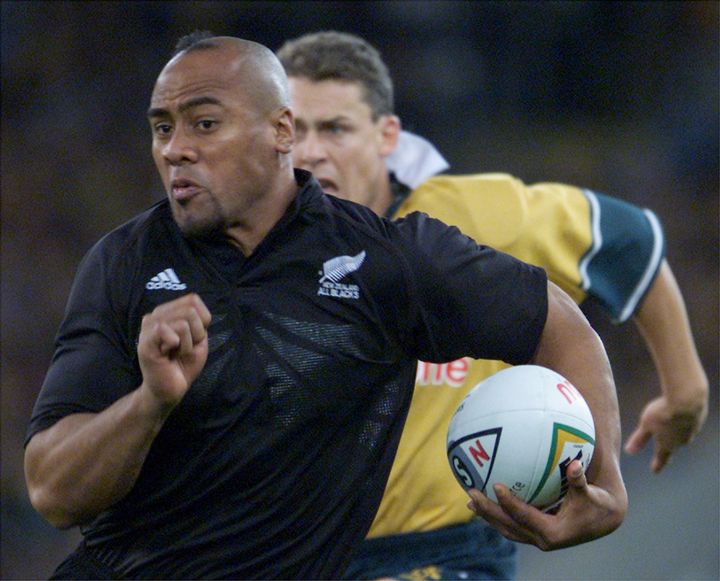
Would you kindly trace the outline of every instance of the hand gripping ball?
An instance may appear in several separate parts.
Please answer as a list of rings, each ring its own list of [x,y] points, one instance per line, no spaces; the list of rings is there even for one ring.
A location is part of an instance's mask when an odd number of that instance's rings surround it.
[[[587,468],[592,458],[595,440],[594,422],[589,407],[579,391],[566,379],[552,370],[537,365],[521,365],[505,369],[487,378],[472,389],[461,403],[450,422],[447,438],[447,456],[454,475],[464,489],[476,488],[497,503],[493,488],[494,483],[503,483],[518,497],[538,508],[548,510],[559,505],[567,489],[566,470],[571,461],[578,458]]]

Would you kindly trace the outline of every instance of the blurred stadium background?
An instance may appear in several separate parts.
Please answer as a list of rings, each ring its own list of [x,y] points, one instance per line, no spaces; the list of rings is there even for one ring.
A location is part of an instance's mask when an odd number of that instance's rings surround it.
[[[163,195],[151,160],[145,114],[153,83],[179,36],[200,28],[256,40],[275,50],[288,38],[325,28],[360,33],[381,50],[396,81],[396,107],[406,127],[434,140],[458,172],[507,171],[528,182],[552,180],[590,187],[654,209],[664,223],[668,241],[667,253],[688,303],[690,318],[711,384],[711,415],[701,436],[658,477],[649,473],[650,452],[622,460],[632,504],[626,522],[617,532],[592,544],[548,554],[529,547],[520,548],[520,579],[719,579],[719,574],[718,277],[718,134],[718,10],[719,2],[420,2],[2,2],[2,579],[43,579],[78,540],[77,531],[54,531],[30,508],[23,479],[22,450],[25,426],[53,350],[53,342],[77,263],[95,240]],[[643,404],[659,388],[649,356],[633,326],[614,328],[589,304],[585,311],[605,339],[614,366],[626,435],[633,426]]]

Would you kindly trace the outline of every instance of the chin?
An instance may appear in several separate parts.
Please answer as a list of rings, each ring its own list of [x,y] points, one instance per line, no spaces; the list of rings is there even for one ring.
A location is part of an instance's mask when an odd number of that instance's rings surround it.
[[[181,209],[173,208],[173,214],[176,223],[184,236],[190,238],[215,238],[224,233],[224,223],[221,219],[202,218],[188,215]]]

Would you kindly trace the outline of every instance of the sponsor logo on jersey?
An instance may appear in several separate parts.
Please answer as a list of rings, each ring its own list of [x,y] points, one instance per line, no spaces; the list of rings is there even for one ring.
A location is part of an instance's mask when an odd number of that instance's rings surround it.
[[[360,296],[360,290],[358,285],[338,282],[349,274],[358,270],[362,265],[366,257],[366,253],[364,250],[354,256],[339,256],[324,262],[322,269],[319,273],[320,277],[318,291],[318,295],[338,298],[353,299],[357,300]]]
[[[168,268],[158,273],[148,281],[145,286],[147,290],[157,290],[161,289],[178,291],[187,289],[187,284],[182,283],[172,268]]]
[[[416,376],[416,384],[420,386],[438,386],[443,385],[455,388],[462,387],[468,375],[470,369],[471,361],[470,357],[464,357],[453,361],[441,364],[419,361]]]

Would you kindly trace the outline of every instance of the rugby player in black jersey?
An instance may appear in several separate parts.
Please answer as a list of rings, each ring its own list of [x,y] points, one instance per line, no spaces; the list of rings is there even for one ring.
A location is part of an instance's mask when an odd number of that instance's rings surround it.
[[[549,550],[574,545],[608,534],[622,523],[628,502],[619,467],[620,429],[614,383],[603,345],[571,299],[550,282],[542,270],[476,243],[456,229],[418,213],[392,223],[364,207],[325,194],[310,173],[292,168],[294,129],[285,73],[273,53],[258,43],[227,37],[189,37],[160,73],[148,108],[153,157],[169,197],[100,239],[81,262],[57,339],[57,348],[29,423],[25,460],[26,478],[33,506],[57,527],[81,526],[84,541],[55,571],[53,578],[338,578],[366,534],[379,503],[411,399],[417,360],[443,362],[466,356],[544,365],[566,375],[582,392],[593,412],[597,436],[595,455],[586,475],[579,461],[569,466],[570,489],[559,513],[549,516],[515,499],[506,488],[498,489],[499,506],[473,490],[469,507],[509,536]]]
[[[319,31],[285,41],[276,52],[288,75],[296,129],[294,165],[312,172],[327,193],[368,206],[380,215],[397,219],[418,210],[457,227],[473,239],[545,269],[549,277],[579,303],[595,302],[616,325],[632,320],[639,330],[657,371],[657,392],[651,382],[638,388],[647,391],[649,399],[634,431],[628,432],[626,451],[636,453],[653,440],[652,472],[660,472],[676,451],[695,438],[708,414],[708,380],[696,348],[684,300],[664,251],[665,243],[661,222],[652,211],[585,188],[549,181],[527,185],[515,176],[500,172],[452,175],[447,162],[428,141],[402,130],[400,119],[395,113],[392,77],[379,51],[366,40],[348,32]],[[445,452],[447,425],[464,396],[479,382],[506,366],[503,362],[462,358],[451,363],[419,363],[414,396],[385,492],[367,540],[345,573],[348,579],[400,578],[405,579],[513,579],[516,575],[516,546],[462,506],[464,494],[448,466]]]

